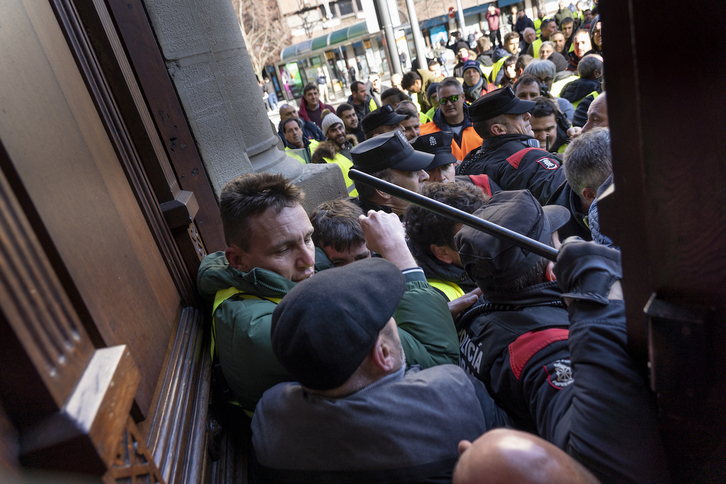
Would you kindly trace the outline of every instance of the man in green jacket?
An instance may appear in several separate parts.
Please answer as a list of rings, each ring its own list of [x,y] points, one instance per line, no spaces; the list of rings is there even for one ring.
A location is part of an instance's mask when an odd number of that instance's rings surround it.
[[[206,299],[213,300],[213,332],[216,349],[224,376],[241,406],[248,411],[253,411],[263,392],[278,383],[293,380],[279,363],[271,350],[270,331],[271,315],[280,300],[299,282],[313,275],[314,257],[313,228],[301,204],[303,197],[302,191],[282,176],[266,173],[250,173],[234,179],[224,187],[220,202],[220,210],[228,246],[224,251],[211,254],[202,261],[198,276],[198,289]],[[369,212],[369,216],[361,219],[368,247],[393,263],[403,272],[406,280],[406,291],[395,315],[407,361],[425,368],[446,363],[458,364],[458,339],[448,307],[428,284],[407,248],[403,229],[397,216],[380,212]]]

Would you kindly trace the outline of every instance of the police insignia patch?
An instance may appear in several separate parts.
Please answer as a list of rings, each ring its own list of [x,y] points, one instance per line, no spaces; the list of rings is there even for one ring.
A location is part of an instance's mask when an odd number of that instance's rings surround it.
[[[555,161],[551,159],[545,157],[538,160],[537,161],[544,169],[549,170],[554,170],[558,169],[560,165]]]
[[[569,385],[574,382],[574,379],[571,367],[571,361],[568,359],[564,359],[560,360],[557,360],[552,363],[551,367],[553,371],[548,368],[550,365],[545,366],[544,368],[547,373],[548,382],[554,387],[558,389],[561,389]]]

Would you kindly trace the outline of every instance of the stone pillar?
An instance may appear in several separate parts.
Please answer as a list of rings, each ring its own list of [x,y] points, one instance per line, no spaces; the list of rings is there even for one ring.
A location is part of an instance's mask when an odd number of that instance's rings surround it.
[[[229,0],[145,0],[146,7],[168,69],[184,108],[210,179],[217,195],[228,181],[244,173],[263,172],[281,173],[303,188],[308,196],[306,207],[323,200],[345,196],[347,192],[340,168],[335,164],[305,165],[287,156],[278,146],[278,136],[267,115],[255,75],[232,4]]]

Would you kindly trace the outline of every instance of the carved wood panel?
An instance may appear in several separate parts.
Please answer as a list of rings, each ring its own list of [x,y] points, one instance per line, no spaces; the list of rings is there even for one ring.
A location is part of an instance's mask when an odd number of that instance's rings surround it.
[[[0,120],[0,139],[18,176],[18,182],[27,193],[40,225],[32,227],[49,235],[43,242],[45,252],[58,255],[53,263],[56,270],[67,275],[63,282],[84,325],[92,333],[96,331],[105,345],[128,344],[142,376],[136,397],[139,409],[145,413],[151,402],[164,355],[159,349],[166,347],[181,309],[178,289],[166,263],[170,251],[161,248],[175,245],[153,197],[142,200],[140,186],[144,184],[143,172],[124,163],[133,152],[133,147],[123,140],[123,133],[117,132],[110,138],[111,124],[104,125],[98,114],[113,115],[114,104],[94,105],[94,100],[110,98],[94,91],[103,85],[85,84],[58,24],[58,20],[47,2],[11,0],[3,4],[4,25],[0,29],[0,64],[14,69],[0,69],[0,105],[4,106]],[[158,219],[151,229],[145,212],[156,210]],[[154,237],[165,233],[166,246]],[[130,185],[129,176],[133,171],[137,176]],[[126,155],[115,149],[127,148]],[[99,94],[93,100],[88,92]]]
[[[123,434],[118,444],[113,466],[104,476],[102,481],[106,484],[164,484],[162,477],[133,420],[129,417]]]

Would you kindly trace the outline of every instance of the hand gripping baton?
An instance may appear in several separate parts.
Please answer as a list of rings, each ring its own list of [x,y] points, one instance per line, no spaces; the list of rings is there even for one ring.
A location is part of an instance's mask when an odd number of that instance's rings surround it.
[[[464,224],[488,234],[506,240],[519,247],[530,251],[552,261],[556,261],[558,253],[557,249],[503,227],[419,194],[354,169],[350,169],[348,175],[350,179],[367,184],[384,192],[460,223]]]

